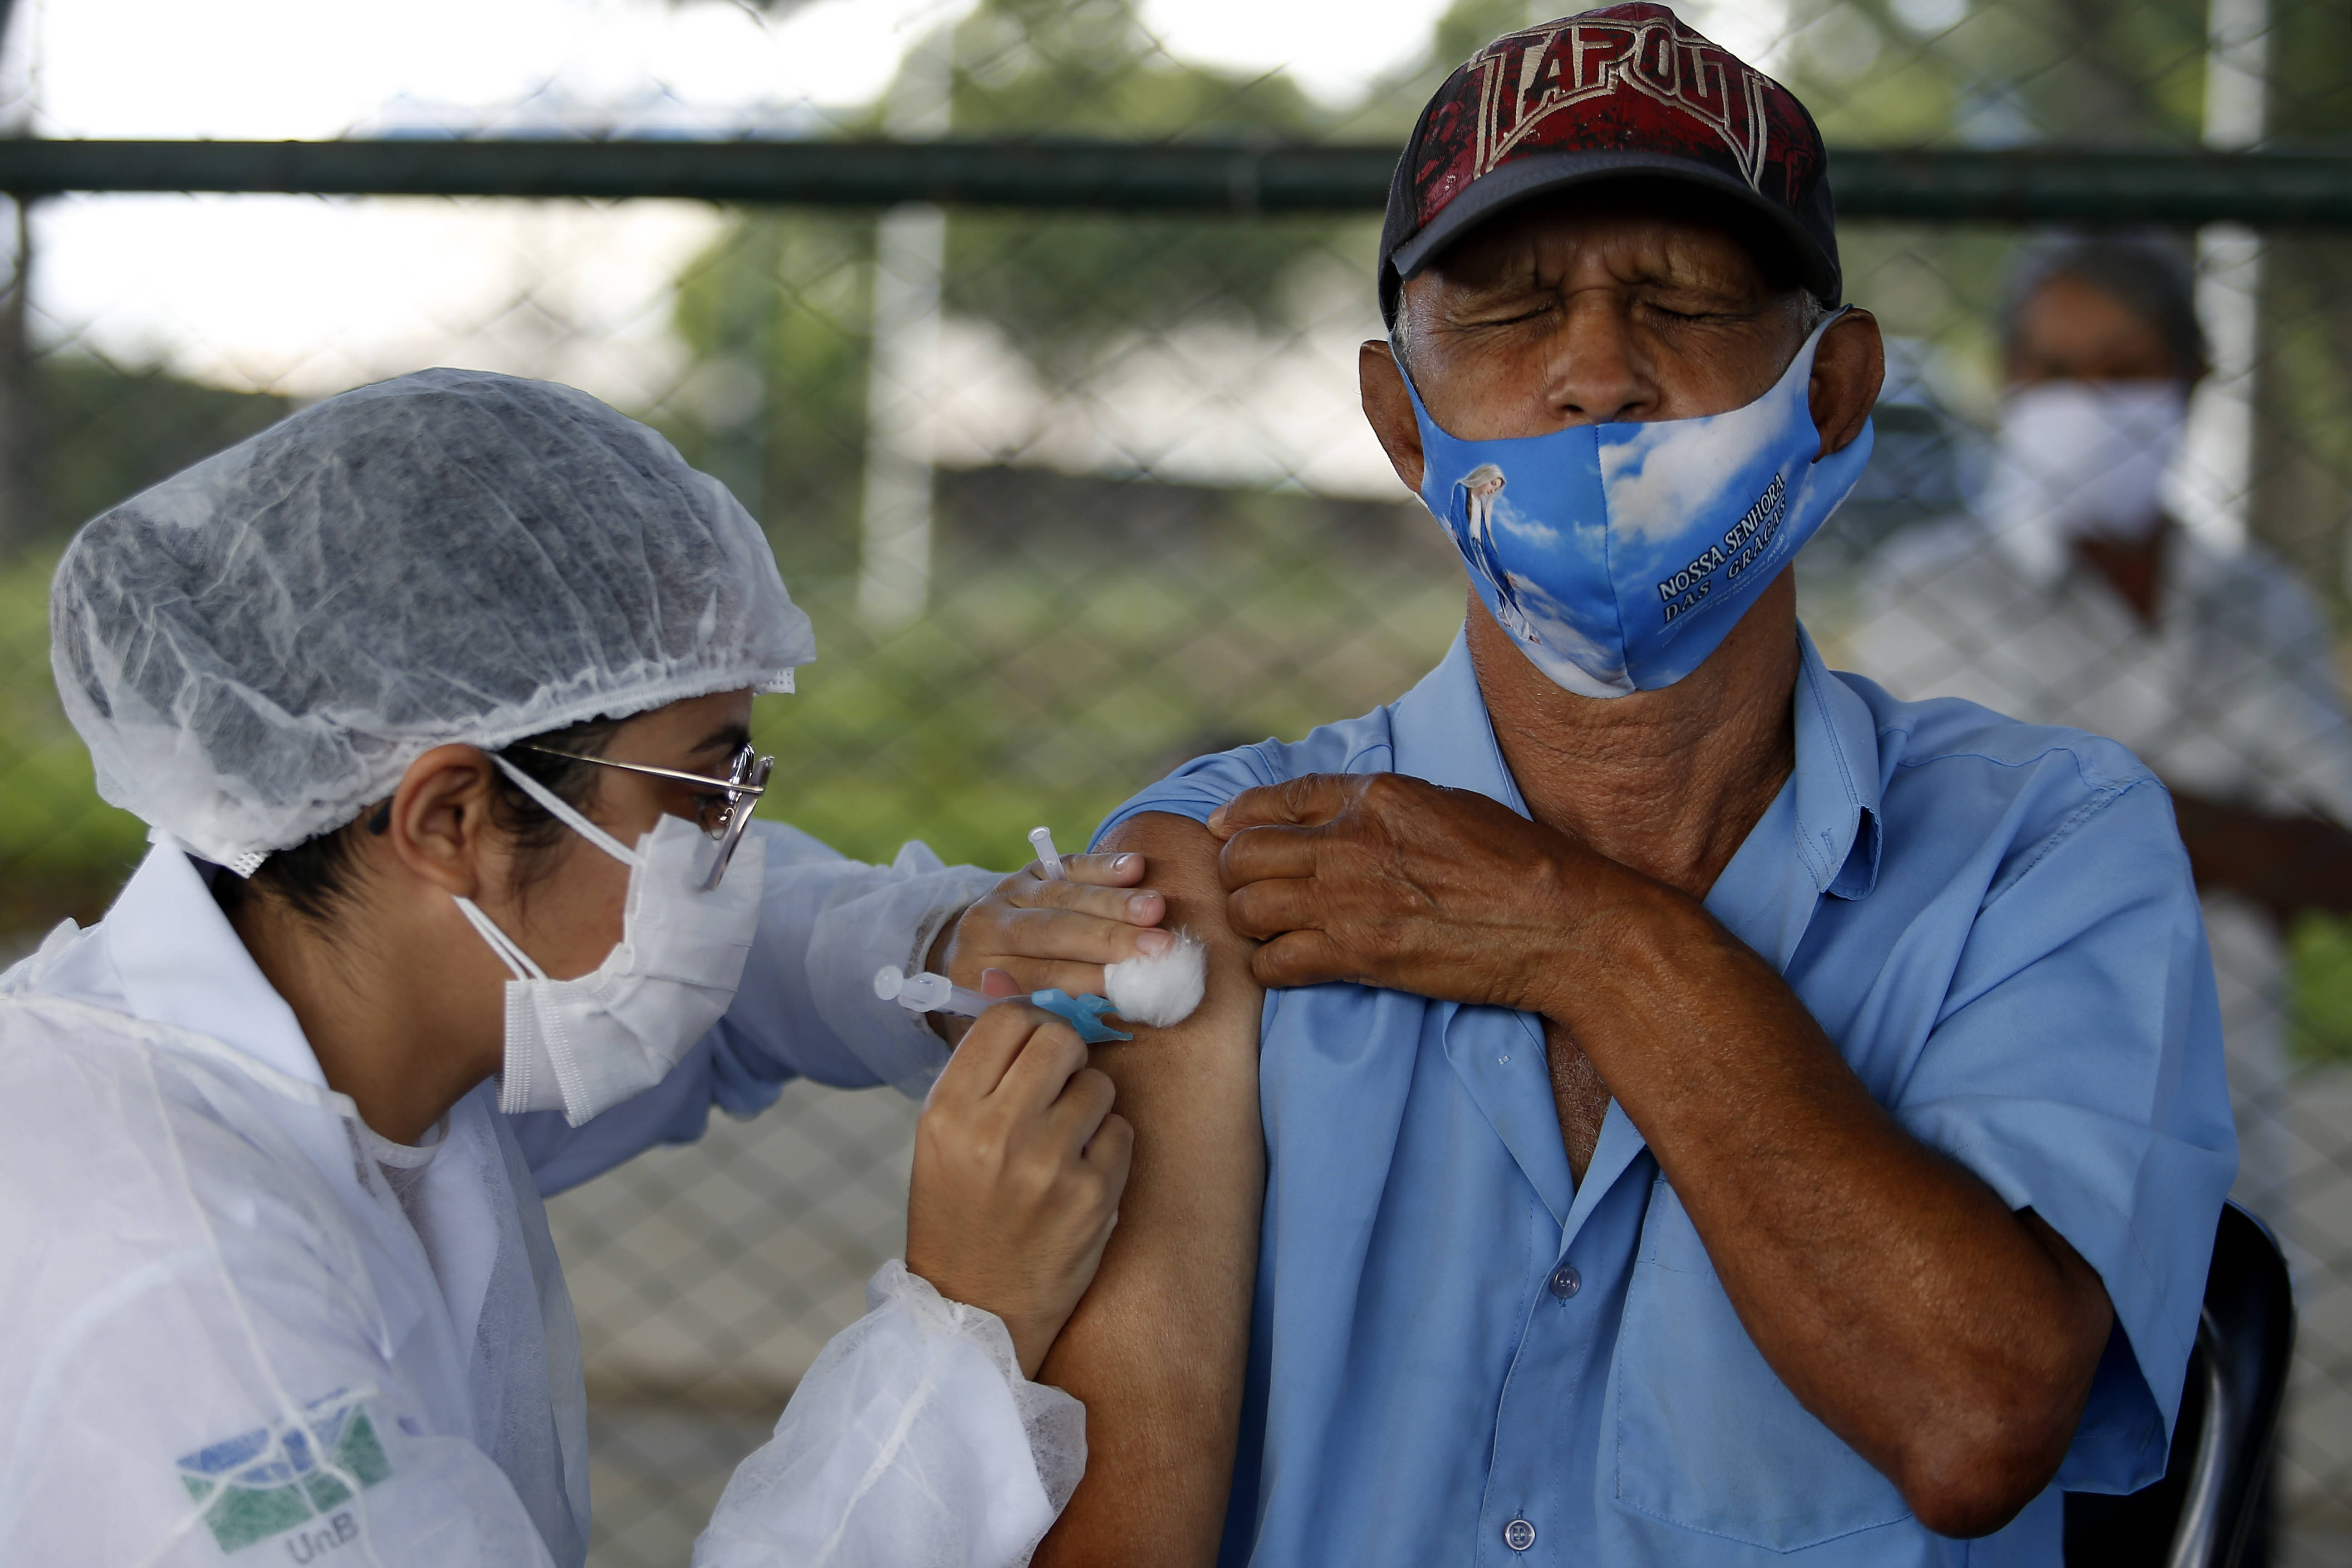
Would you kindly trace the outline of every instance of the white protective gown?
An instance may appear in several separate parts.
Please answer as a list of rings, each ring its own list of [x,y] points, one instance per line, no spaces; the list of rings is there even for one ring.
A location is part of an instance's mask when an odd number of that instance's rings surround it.
[[[759,939],[734,1009],[661,1085],[573,1131],[553,1114],[501,1117],[493,1083],[478,1087],[415,1148],[382,1140],[325,1081],[292,1014],[251,962],[188,856],[161,843],[99,926],[59,931],[0,982],[0,1564],[351,1563],[393,1568],[499,1568],[584,1561],[589,1519],[582,1349],[541,1198],[656,1142],[698,1136],[712,1104],[745,1115],[772,1101],[787,1077],[917,1088],[944,1057],[922,1021],[872,997],[872,971],[920,957],[943,921],[995,879],[911,847],[889,868],[845,861],[807,836],[763,823],[768,867]],[[1005,1565],[1024,1563],[1076,1485],[1084,1460],[1083,1410],[1067,1394],[1024,1382],[998,1319],[944,1300],[894,1261],[868,1287],[872,1311],[826,1347],[764,1447],[739,1469],[694,1557],[705,1568],[771,1564]]]

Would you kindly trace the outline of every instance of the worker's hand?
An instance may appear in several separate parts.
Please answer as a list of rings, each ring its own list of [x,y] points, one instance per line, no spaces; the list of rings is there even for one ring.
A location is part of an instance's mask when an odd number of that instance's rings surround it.
[[[1067,880],[1045,880],[1036,862],[1007,877],[945,930],[930,953],[929,967],[965,986],[992,994],[1024,994],[1040,989],[1059,988],[1072,994],[1104,994],[1103,964],[1164,951],[1175,939],[1156,928],[1167,910],[1160,893],[1138,888],[1147,871],[1143,856],[1125,854],[1072,856],[1064,859]],[[969,1021],[932,1014],[933,1025],[952,1042]]]
[[[1133,1135],[1128,1121],[1112,1113],[1112,1079],[1087,1065],[1087,1050],[1070,1026],[1024,1003],[992,1007],[971,1028],[930,1092],[917,1131],[908,1215],[907,1266],[948,1299],[992,1311],[1006,1323],[1024,1377],[1033,1376],[1095,1274],[1113,1227],[1129,1172]]]
[[[1546,988],[1562,976],[1564,951],[1607,912],[1624,879],[1653,883],[1568,835],[1526,819],[1486,795],[1391,773],[1310,775],[1244,792],[1211,816],[1206,826],[1223,842],[1219,863],[1234,931],[1264,942],[1251,956],[1252,973],[1269,988],[1347,981],[1464,1003],[1548,1012]]]

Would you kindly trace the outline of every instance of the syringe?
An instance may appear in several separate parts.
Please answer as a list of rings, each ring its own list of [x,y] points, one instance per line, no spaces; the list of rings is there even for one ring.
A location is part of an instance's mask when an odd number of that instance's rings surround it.
[[[896,1000],[900,1005],[915,1013],[942,1012],[969,1017],[979,1017],[988,1007],[1012,997],[993,997],[954,984],[950,977],[927,971],[911,976],[897,966],[887,966],[877,971],[873,984],[877,995],[886,1001]]]
[[[877,972],[874,984],[877,995],[918,1014],[936,1012],[977,1018],[998,1003],[1021,1000],[1055,1015],[1076,1029],[1081,1039],[1089,1044],[1130,1040],[1133,1036],[1109,1027],[1101,1018],[1112,1008],[1107,998],[1091,994],[1075,997],[1058,989],[1041,989],[1024,995],[991,996],[954,984],[947,976],[927,972],[909,976],[896,966],[887,966]]]

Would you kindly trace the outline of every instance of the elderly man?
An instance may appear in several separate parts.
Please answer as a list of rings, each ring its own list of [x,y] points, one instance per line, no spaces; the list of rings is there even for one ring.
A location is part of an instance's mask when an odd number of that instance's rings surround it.
[[[1452,75],[1422,115],[1393,187],[1380,268],[1391,341],[1362,351],[1363,405],[1399,472],[1463,545],[1474,591],[1462,638],[1411,694],[1363,718],[1194,763],[1121,807],[1104,837],[1150,856],[1176,921],[1212,942],[1210,1000],[1191,1021],[1099,1056],[1137,1129],[1134,1181],[1101,1275],[1043,1373],[1088,1404],[1089,1473],[1039,1562],[1319,1563],[2057,1563],[2063,1488],[2122,1492],[2160,1474],[2232,1153],[2211,976],[2189,869],[2161,785],[2118,745],[1951,701],[1907,703],[1824,667],[1797,623],[1788,562],[1859,473],[1883,361],[1876,326],[1842,293],[1822,143],[1796,99],[1653,5],[1622,5],[1500,38]]]
[[[1873,564],[1852,647],[1864,669],[1904,696],[1958,695],[2032,721],[2080,726],[2125,742],[2168,783],[2204,902],[2243,1158],[2235,1195],[2281,1221],[2284,1153],[2279,1126],[2286,1084],[2284,926],[2304,908],[2352,910],[2352,744],[2334,679],[2332,642],[2307,591],[2259,549],[2223,555],[2164,516],[2160,479],[2182,450],[2190,390],[2206,367],[2190,264],[2179,245],[2148,236],[2055,237],[2028,248],[2010,281],[2000,315],[2009,384],[1994,475],[1978,515],[1962,516],[1899,535]]]

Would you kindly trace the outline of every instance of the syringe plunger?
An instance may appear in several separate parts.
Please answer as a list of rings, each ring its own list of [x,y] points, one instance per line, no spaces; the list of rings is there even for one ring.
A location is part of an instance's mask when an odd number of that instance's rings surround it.
[[[1066,879],[1063,863],[1055,848],[1049,827],[1040,826],[1030,832],[1028,838],[1037,855],[1044,880],[1055,881]]]
[[[975,1018],[1001,999],[955,985],[949,977],[927,971],[909,976],[896,965],[883,967],[876,975],[874,984],[877,995],[886,1001],[894,1000],[911,1012],[943,1012]]]

